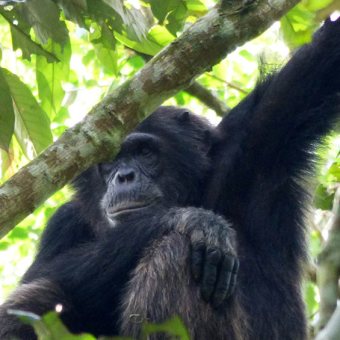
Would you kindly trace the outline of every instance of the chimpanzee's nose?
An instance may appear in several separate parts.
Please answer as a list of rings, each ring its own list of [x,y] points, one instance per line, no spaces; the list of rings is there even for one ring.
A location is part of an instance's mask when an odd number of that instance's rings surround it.
[[[118,170],[114,177],[114,184],[119,185],[130,184],[134,182],[136,175],[135,177],[135,172],[132,168],[128,167],[124,168],[122,168]]]

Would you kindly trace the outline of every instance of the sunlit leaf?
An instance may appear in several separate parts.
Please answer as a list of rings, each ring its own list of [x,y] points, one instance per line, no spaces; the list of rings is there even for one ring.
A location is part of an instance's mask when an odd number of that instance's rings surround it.
[[[4,150],[8,150],[12,135],[14,131],[14,112],[10,89],[4,76],[1,67],[0,70],[0,148],[3,148]]]
[[[85,23],[84,17],[87,12],[87,1],[85,0],[57,0],[57,2],[61,7],[63,10],[65,14],[66,19],[75,22],[79,25],[83,27],[86,26]]]
[[[207,8],[203,2],[199,0],[186,0],[185,3],[188,10],[190,12],[194,14],[204,15],[207,11]]]
[[[165,47],[167,45],[175,39],[175,38],[176,37],[169,33],[169,32],[164,26],[157,25],[153,27],[152,28],[148,34],[148,38],[152,41],[154,42],[161,47]]]
[[[182,0],[171,0],[167,1],[159,0],[150,0],[151,7],[152,11],[157,19],[162,26],[164,24],[171,33],[174,34],[182,28],[185,20],[188,14],[187,9],[186,2]]]
[[[20,226],[17,226],[16,228],[12,230],[9,236],[11,237],[8,237],[12,240],[23,240],[27,239],[29,231],[28,229]]]
[[[60,62],[56,63],[48,63],[45,58],[37,55],[36,62],[36,77],[41,105],[44,111],[48,113],[50,117],[55,116],[60,109],[62,101],[64,97],[64,91],[62,84],[68,80],[70,66],[71,48],[69,42],[62,47],[51,40],[50,39],[47,48],[59,57]]]
[[[281,26],[283,33],[284,38],[287,43],[291,48],[295,48],[300,46],[311,41],[312,34],[315,29],[316,25],[315,18],[315,14],[306,10],[301,5],[297,5],[290,11],[281,19]]]
[[[145,335],[149,335],[155,333],[161,332],[166,333],[169,335],[179,337],[179,339],[184,340],[189,340],[190,338],[187,330],[185,326],[179,317],[176,316],[160,324],[155,324],[147,323],[143,325],[143,334]]]
[[[101,43],[100,45],[96,45],[95,48],[96,56],[100,62],[106,73],[111,74],[116,74],[117,76],[117,56],[114,50],[105,48]]]
[[[55,62],[59,60],[54,54],[50,53],[44,49],[41,45],[33,41],[30,36],[21,31],[15,26],[11,26],[11,33],[12,37],[13,49],[15,50],[20,48],[22,50],[23,58],[31,61],[31,55],[34,54],[42,56],[46,58],[48,62]]]
[[[85,334],[75,335],[69,332],[65,326],[63,324],[60,319],[58,314],[55,312],[49,312],[42,317],[42,321],[48,330],[51,336],[47,339],[52,339],[75,340],[95,340],[95,337],[89,334]],[[40,334],[37,331],[38,335]]]
[[[104,0],[104,2],[114,9],[120,16],[122,20],[126,26],[126,31],[129,38],[133,40],[141,41],[145,37],[147,32],[150,27],[150,25],[146,17],[141,9],[137,9],[130,6],[128,8],[123,0]]]
[[[6,151],[0,148],[0,186],[2,183],[2,177],[4,180],[5,176],[3,176],[7,173],[8,169],[10,169],[13,159],[14,158],[10,156],[10,154],[12,150]]]
[[[141,42],[134,41],[128,38],[127,36],[120,34],[116,32],[115,35],[118,41],[119,41],[126,46],[138,52],[152,56],[156,54],[161,50],[162,46],[152,41],[146,39]]]
[[[310,316],[311,316],[316,312],[318,308],[317,295],[317,290],[316,286],[312,283],[311,282],[307,282],[305,286],[304,293],[304,299],[306,303],[308,314]]]
[[[183,1],[181,1],[175,10],[169,13],[167,20],[166,28],[174,35],[182,29],[185,23],[188,13],[187,7]]]
[[[31,0],[19,5],[16,8],[29,25],[33,28],[37,37],[42,44],[46,44],[49,38],[63,46],[67,42],[68,36],[68,32],[64,22],[60,21],[59,17],[60,15],[60,11],[57,5],[51,0],[44,0],[43,3],[39,0]]]
[[[22,17],[21,14],[14,9],[11,11],[6,11],[0,8],[0,13],[2,17],[6,19],[6,20],[10,25],[12,42],[13,50],[21,49],[23,58],[29,60],[31,59],[31,55],[35,54],[44,56],[50,62],[58,60],[55,55],[45,50],[41,45],[34,41],[32,39],[30,35],[30,27],[25,21]],[[13,23],[16,22],[16,24]]]
[[[11,244],[10,242],[4,241],[0,241],[0,251],[3,251],[9,248]]]
[[[340,182],[340,155],[338,155],[337,159],[335,161],[330,167],[328,171],[328,174],[332,177],[332,181],[335,182]]]
[[[50,340],[54,339],[73,340],[95,340],[96,338],[89,334],[81,334],[77,335],[70,333],[60,320],[58,313],[54,312],[50,312],[41,317],[33,313],[25,311],[17,310],[9,310],[9,314],[15,315],[24,323],[32,326],[39,340]]]
[[[311,11],[318,11],[326,7],[331,4],[335,0],[309,0],[304,2],[307,8]]]
[[[317,188],[315,192],[314,199],[314,203],[315,207],[316,207],[323,210],[331,210],[333,205],[334,193],[330,192],[328,192],[327,188],[320,184]]]
[[[10,89],[12,99],[14,103],[15,113],[15,134],[22,148],[25,152],[27,156],[31,157],[29,148],[29,144],[32,143],[34,153],[39,153],[52,142],[52,135],[50,129],[50,122],[45,112],[41,108],[27,86],[15,75],[5,69],[1,69]]]
[[[248,51],[244,49],[245,50],[241,50],[239,53],[242,57],[246,59],[246,60],[251,62],[255,60],[255,56],[251,53]]]

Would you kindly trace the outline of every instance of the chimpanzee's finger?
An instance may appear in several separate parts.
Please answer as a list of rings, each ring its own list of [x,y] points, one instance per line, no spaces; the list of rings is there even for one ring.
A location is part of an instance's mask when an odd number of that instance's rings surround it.
[[[227,297],[229,293],[230,289],[231,276],[233,275],[232,271],[234,267],[234,264],[236,260],[233,256],[227,255],[223,259],[219,271],[217,281],[213,294],[212,299],[212,304],[214,308],[218,308],[224,301]]]
[[[201,243],[196,243],[191,245],[191,270],[194,280],[197,282],[201,279],[202,275],[205,253],[205,244]]]
[[[216,284],[217,278],[218,269],[222,256],[221,251],[215,248],[211,248],[206,250],[205,256],[204,263],[203,275],[201,285],[201,291],[203,299],[208,302],[210,300]]]
[[[202,278],[202,274],[204,266],[204,262],[205,252],[206,245],[204,241],[205,240],[203,231],[201,230],[194,230],[191,234],[191,270],[194,280],[198,282]]]
[[[232,295],[234,291],[236,286],[236,282],[239,268],[239,261],[236,257],[235,259],[233,269],[232,269],[230,281],[228,293],[226,297],[227,298],[228,298]]]

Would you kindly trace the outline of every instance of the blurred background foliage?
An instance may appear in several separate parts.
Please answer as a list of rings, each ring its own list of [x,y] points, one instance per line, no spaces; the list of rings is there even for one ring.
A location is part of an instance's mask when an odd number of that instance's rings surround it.
[[[154,55],[173,40],[189,25],[207,12],[218,1],[208,0],[42,0],[13,1],[0,0],[0,184],[60,136],[64,130],[77,122],[105,95],[138,71],[149,57]],[[229,107],[233,107],[252,90],[263,69],[267,72],[281,66],[299,46],[310,41],[312,34],[325,18],[331,15],[337,15],[340,8],[340,0],[304,0],[284,17],[259,37],[238,48],[219,64],[196,80],[210,91]],[[72,189],[68,187],[58,192],[22,222],[0,242],[0,304],[14,287],[33,259],[40,233],[55,209],[71,197]],[[327,141],[328,147],[318,151],[323,161],[318,167],[317,181],[310,184],[314,195],[314,205],[309,222],[311,227],[310,244],[311,255],[315,260],[327,240],[334,196],[340,182],[340,136],[338,130]],[[217,123],[220,118],[214,111],[203,105],[199,98],[182,91],[165,103],[185,106]],[[312,322],[317,316],[320,299],[312,267],[305,286],[305,295],[309,318]]]

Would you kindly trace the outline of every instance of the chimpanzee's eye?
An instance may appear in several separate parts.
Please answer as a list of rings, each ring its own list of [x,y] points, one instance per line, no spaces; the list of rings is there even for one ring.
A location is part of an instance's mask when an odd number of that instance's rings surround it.
[[[145,146],[141,148],[140,153],[142,155],[148,157],[153,155],[155,153],[148,147]]]

